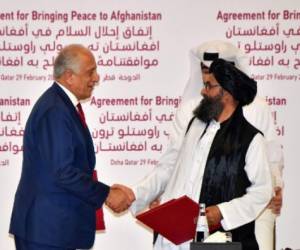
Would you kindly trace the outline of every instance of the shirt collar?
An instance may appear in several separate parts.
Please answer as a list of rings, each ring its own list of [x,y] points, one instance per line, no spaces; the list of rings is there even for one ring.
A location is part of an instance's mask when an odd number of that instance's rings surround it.
[[[219,122],[214,119],[212,120],[211,121],[209,125],[210,127],[215,129],[218,130],[219,129],[221,125],[220,122]]]
[[[69,98],[74,106],[75,108],[79,102],[74,94],[60,83],[57,81],[55,82],[59,85]]]

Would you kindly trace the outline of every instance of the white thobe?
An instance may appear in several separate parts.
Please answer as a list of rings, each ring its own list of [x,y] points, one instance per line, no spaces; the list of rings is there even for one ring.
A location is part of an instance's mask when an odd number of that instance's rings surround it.
[[[161,201],[163,202],[186,195],[198,203],[201,190],[203,173],[212,142],[220,126],[216,121],[211,122],[202,138],[199,139],[207,125],[195,118],[189,132],[185,137],[186,123],[179,136],[173,138],[168,149],[161,159],[157,167],[143,180],[138,185],[134,187],[136,199],[131,208],[132,213],[137,213],[147,207],[149,203],[161,195]],[[264,140],[261,134],[257,134],[252,141],[247,152],[245,170],[251,183],[243,196],[224,203],[217,204],[223,216],[222,225],[226,231],[240,226],[254,220],[266,205],[270,199],[271,195],[271,181]],[[189,250],[189,242],[176,246],[163,237],[159,235],[154,247],[155,250]]]

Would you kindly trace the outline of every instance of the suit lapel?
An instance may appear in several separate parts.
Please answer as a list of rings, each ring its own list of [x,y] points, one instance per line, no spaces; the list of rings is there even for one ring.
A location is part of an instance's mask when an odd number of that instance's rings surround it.
[[[89,131],[88,127],[84,127],[81,121],[76,109],[71,101],[67,95],[63,90],[64,89],[60,88],[58,84],[54,82],[52,86],[57,94],[58,94],[68,108],[73,118],[76,122],[76,124],[80,129],[81,132],[84,137],[86,144],[87,153],[89,164],[90,169],[94,169],[95,163],[95,156],[93,143],[91,135]]]

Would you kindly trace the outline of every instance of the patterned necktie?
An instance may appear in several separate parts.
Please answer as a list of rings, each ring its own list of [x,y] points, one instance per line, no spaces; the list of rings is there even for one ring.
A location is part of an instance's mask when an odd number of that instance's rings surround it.
[[[104,209],[100,208],[96,210],[96,230],[104,230],[105,228],[104,217],[103,210]],[[78,103],[77,106],[77,111],[79,115],[81,123],[82,123],[83,127],[87,128],[87,126],[84,113],[82,107],[80,103]],[[94,169],[93,174],[93,181],[98,181],[96,169],[95,171]]]
[[[87,126],[84,113],[82,107],[80,103],[78,103],[77,106],[77,111],[79,115],[82,125],[86,128]]]

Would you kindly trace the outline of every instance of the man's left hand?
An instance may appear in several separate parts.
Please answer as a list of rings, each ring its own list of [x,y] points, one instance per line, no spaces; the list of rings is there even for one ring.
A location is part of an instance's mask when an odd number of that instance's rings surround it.
[[[282,204],[282,188],[280,187],[276,187],[274,188],[275,194],[272,198],[268,206],[268,208],[270,208],[274,214],[279,215],[280,215]]]
[[[206,214],[207,220],[209,227],[213,227],[220,224],[221,221],[223,217],[222,216],[221,212],[218,207],[219,206],[210,206],[206,208]]]

